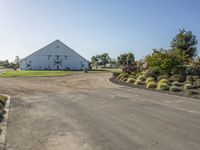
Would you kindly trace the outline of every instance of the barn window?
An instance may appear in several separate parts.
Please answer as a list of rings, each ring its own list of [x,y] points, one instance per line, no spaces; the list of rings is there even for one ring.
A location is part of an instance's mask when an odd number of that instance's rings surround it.
[[[52,55],[48,55],[48,60],[50,60],[51,56]]]
[[[64,56],[65,60],[67,60],[67,56],[66,55]]]
[[[59,48],[59,46],[56,47]]]

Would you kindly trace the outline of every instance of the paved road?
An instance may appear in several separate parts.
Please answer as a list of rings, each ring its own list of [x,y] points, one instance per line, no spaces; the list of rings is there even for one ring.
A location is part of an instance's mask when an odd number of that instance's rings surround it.
[[[65,77],[38,78],[0,78],[0,91],[12,95],[9,119],[7,141],[7,149],[10,150],[200,150],[200,101],[145,91],[112,84],[107,80],[111,74],[98,73],[100,74],[78,74]]]

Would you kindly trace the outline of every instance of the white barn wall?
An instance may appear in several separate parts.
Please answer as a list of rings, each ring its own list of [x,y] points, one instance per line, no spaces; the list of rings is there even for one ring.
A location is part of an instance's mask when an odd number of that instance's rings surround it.
[[[65,69],[74,70],[80,70],[85,68],[88,69],[89,67],[88,61],[73,50],[58,40],[57,40],[52,43],[39,50],[32,54],[28,56],[21,60],[20,64],[20,68],[23,70],[67,70]]]

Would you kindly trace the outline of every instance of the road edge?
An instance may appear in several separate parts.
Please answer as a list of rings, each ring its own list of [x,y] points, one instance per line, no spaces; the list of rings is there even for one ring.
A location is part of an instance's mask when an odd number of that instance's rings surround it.
[[[10,96],[5,94],[0,94],[1,95],[7,96],[8,98],[6,102],[6,104],[4,110],[7,112],[4,114],[4,118],[1,124],[2,126],[2,131],[0,135],[0,150],[6,150],[6,140],[7,130],[8,118],[9,112],[10,100]]]

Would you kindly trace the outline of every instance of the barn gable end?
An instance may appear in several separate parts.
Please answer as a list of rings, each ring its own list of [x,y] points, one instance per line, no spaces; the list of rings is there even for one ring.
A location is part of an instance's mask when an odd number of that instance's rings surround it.
[[[57,40],[35,52],[21,60],[20,64],[20,68],[23,70],[79,70],[83,69],[88,68],[88,61],[80,55],[70,48],[60,41],[58,40]]]

